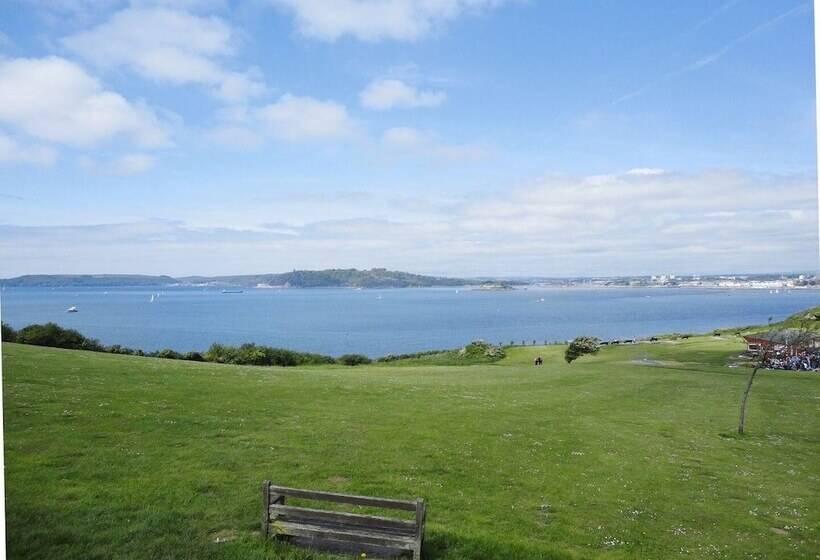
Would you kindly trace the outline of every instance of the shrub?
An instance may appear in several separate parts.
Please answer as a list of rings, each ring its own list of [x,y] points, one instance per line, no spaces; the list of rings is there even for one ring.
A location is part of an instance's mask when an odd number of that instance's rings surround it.
[[[355,366],[365,364],[369,364],[373,361],[368,357],[361,354],[345,354],[335,359],[338,363],[349,366]]]
[[[462,358],[484,358],[492,360],[496,360],[504,358],[506,354],[504,349],[499,346],[494,346],[482,340],[475,340],[465,346],[459,350],[458,355]]]
[[[388,362],[400,360],[413,359],[421,358],[427,356],[447,353],[452,351],[446,350],[430,350],[428,351],[424,351],[412,353],[398,354],[388,354],[375,360],[378,362]]]
[[[231,348],[218,343],[213,343],[208,349],[203,356],[206,361],[218,363],[232,363],[232,357]]]
[[[199,362],[204,361],[203,355],[199,352],[195,351],[191,351],[185,353],[182,358],[182,359],[190,361],[197,361]]]
[[[176,359],[174,360],[182,359],[182,355],[178,352],[168,348],[164,348],[152,354],[156,357],[167,359]]]
[[[483,340],[475,340],[466,345],[461,349],[459,351],[459,355],[463,357],[480,357],[485,355],[485,353],[491,346]]]
[[[142,351],[133,349],[129,347],[122,346],[117,344],[108,347],[107,350],[109,353],[127,355],[142,355]]]
[[[74,329],[65,329],[52,322],[44,324],[35,324],[26,326],[17,333],[17,341],[26,344],[72,349],[76,349],[96,351],[103,351],[104,347],[95,339],[86,337]]]
[[[567,363],[570,363],[581,356],[587,354],[595,353],[599,350],[600,344],[600,340],[596,337],[591,337],[583,336],[581,337],[577,337],[570,342],[565,352],[565,359]]]
[[[271,352],[271,349],[251,343],[245,343],[240,346],[237,351],[234,359],[235,363],[247,365],[271,365],[275,352]],[[287,364],[291,366],[296,364]]]
[[[203,356],[205,361],[242,365],[283,366],[290,366],[320,364],[331,364],[336,361],[331,357],[317,354],[299,352],[283,349],[264,346],[251,343],[246,343],[236,347],[213,343]]]
[[[1,327],[2,327],[0,335],[0,340],[7,342],[17,342],[17,331],[5,322],[2,322]]]

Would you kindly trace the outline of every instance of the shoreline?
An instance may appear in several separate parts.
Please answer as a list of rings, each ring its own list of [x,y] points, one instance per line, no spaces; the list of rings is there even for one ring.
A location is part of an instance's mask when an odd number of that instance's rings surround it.
[[[686,285],[665,286],[655,285],[601,285],[575,284],[569,285],[536,283],[534,284],[518,285],[502,288],[488,288],[478,284],[422,286],[374,286],[370,287],[348,286],[317,286],[305,287],[283,286],[247,286],[203,284],[141,285],[129,286],[125,285],[95,286],[69,285],[53,286],[0,286],[0,290],[57,290],[76,289],[105,291],[115,289],[123,289],[143,291],[153,291],[167,289],[211,289],[215,290],[240,289],[249,291],[335,290],[367,291],[376,290],[437,290],[489,292],[506,292],[555,289],[570,290],[636,289],[675,290],[689,289],[694,290],[716,290],[733,291],[737,290],[774,291],[820,291],[820,285],[808,286],[729,286],[707,285],[694,286]]]

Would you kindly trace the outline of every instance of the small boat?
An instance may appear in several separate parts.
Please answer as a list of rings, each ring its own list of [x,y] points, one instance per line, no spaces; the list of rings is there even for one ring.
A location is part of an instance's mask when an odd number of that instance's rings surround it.
[[[69,313],[74,313],[78,312],[78,308],[75,306],[71,306],[65,311]]]
[[[155,296],[156,295],[152,294],[150,300],[150,302],[154,302],[155,300]]]
[[[234,294],[243,293],[243,290],[233,290],[223,289],[221,292],[221,293],[226,294]]]

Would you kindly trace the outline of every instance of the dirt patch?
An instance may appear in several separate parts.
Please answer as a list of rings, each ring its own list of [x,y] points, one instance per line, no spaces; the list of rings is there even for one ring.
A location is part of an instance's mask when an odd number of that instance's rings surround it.
[[[775,527],[771,527],[772,532],[782,536],[788,536],[789,532],[786,530],[781,528]]]
[[[239,537],[238,531],[231,529],[224,529],[211,534],[211,537],[214,543],[220,543],[229,542],[235,540]]]
[[[631,360],[631,363],[641,365],[657,366],[661,366],[666,365],[666,362],[659,360],[648,359],[644,358],[645,359],[635,359]]]
[[[350,479],[342,476],[335,475],[328,478],[327,481],[332,484],[341,485],[339,484],[344,484],[350,481]]]

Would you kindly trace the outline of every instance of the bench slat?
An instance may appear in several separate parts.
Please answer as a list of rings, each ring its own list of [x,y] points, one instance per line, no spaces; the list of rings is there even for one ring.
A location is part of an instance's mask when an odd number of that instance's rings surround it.
[[[392,509],[398,509],[408,511],[416,511],[416,501],[411,501],[353,495],[315,491],[271,485],[270,492],[292,497],[327,501],[385,508]]]
[[[270,526],[277,535],[281,535],[351,542],[409,550],[413,550],[417,540],[411,536],[391,536],[380,533],[376,533],[364,530],[341,530],[325,526],[281,521],[274,521]]]
[[[412,535],[416,533],[416,522],[412,521],[371,515],[366,515],[344,512],[331,511],[276,504],[272,504],[269,509],[272,515],[272,521],[283,515],[286,521],[318,520],[341,524],[355,525],[363,527],[368,527],[385,531],[395,531]]]
[[[368,557],[383,559],[396,558],[400,557],[407,558],[407,549],[389,546],[365,545],[356,542],[317,538],[289,536],[285,537],[289,543],[298,546],[307,547],[316,550],[321,550],[338,554],[344,554],[348,556],[359,556],[362,552],[366,553]]]

